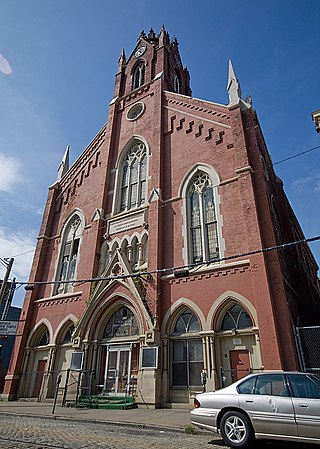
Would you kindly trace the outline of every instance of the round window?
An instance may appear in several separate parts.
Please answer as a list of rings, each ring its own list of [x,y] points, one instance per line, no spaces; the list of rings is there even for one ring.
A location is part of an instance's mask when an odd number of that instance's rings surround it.
[[[141,116],[143,114],[145,107],[144,103],[143,103],[140,102],[135,104],[128,110],[127,115],[127,119],[131,121],[135,120]]]

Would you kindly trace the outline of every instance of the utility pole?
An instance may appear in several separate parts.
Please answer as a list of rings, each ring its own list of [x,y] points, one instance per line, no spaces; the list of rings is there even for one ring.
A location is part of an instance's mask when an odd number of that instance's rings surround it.
[[[16,285],[15,283],[16,279],[17,278],[13,278],[13,281],[11,282],[10,289],[7,296],[6,302],[3,308],[2,314],[0,320],[0,321],[4,321],[7,319],[7,315],[11,305],[15,289]]]
[[[3,258],[5,259],[0,259],[0,261],[4,264],[6,268],[6,272],[3,279],[0,291],[0,306],[3,302],[3,300],[6,292],[8,279],[9,278],[12,267],[13,266],[14,258]]]

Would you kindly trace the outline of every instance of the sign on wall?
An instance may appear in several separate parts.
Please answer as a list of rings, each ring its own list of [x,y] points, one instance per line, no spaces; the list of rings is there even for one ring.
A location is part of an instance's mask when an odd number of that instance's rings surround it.
[[[71,358],[70,370],[80,370],[82,369],[83,359],[84,353],[82,352],[73,352]]]
[[[15,335],[18,323],[18,321],[0,321],[0,336],[6,336]]]
[[[142,359],[141,368],[144,369],[148,368],[152,368],[156,369],[158,366],[158,347],[143,347],[142,350]]]

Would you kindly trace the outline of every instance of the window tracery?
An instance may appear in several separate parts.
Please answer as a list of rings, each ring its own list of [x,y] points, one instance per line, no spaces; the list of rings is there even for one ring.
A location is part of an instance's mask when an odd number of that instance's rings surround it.
[[[139,329],[137,320],[132,311],[127,307],[123,306],[114,313],[109,320],[104,330],[103,338],[110,338],[119,337],[134,336],[139,335]]]
[[[189,230],[190,234],[191,260],[194,263],[204,261],[211,261],[219,258],[219,246],[218,237],[217,220],[214,197],[214,191],[211,180],[208,174],[201,172],[194,179],[189,189],[188,197],[189,207],[189,215],[190,225]]]
[[[121,171],[121,189],[119,211],[121,212],[138,207],[145,203],[146,199],[147,162],[146,146],[141,142],[136,142],[132,148],[128,152],[125,160],[123,163]]]
[[[76,214],[73,218],[71,222],[65,231],[64,236],[62,252],[60,260],[60,265],[58,271],[58,280],[63,282],[58,284],[56,293],[64,293],[70,291],[72,284],[64,281],[71,281],[75,279],[76,273],[77,262],[79,250],[81,233],[82,233],[82,223],[80,217]]]

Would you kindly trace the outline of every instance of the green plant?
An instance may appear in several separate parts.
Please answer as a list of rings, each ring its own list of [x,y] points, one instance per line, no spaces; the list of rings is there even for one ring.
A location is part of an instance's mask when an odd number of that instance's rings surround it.
[[[198,432],[196,428],[191,425],[187,425],[184,430],[185,430],[185,433],[190,435],[194,435],[198,434]]]

